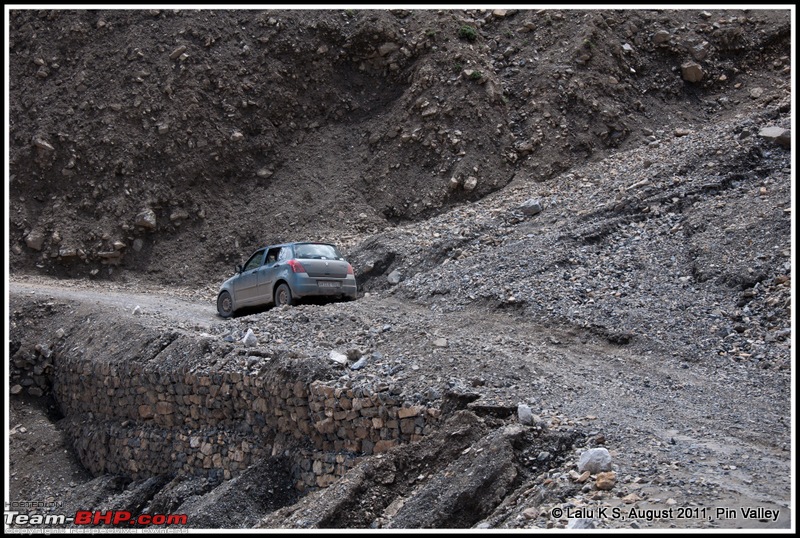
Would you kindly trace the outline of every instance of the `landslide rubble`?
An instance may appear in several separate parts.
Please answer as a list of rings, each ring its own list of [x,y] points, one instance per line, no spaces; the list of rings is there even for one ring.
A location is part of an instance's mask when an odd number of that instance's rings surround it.
[[[754,9],[452,10],[12,9],[9,13],[8,287],[9,494],[14,501],[45,501],[32,510],[45,515],[91,509],[188,515],[188,527],[223,529],[583,529],[788,529],[792,524],[793,181],[791,43],[793,10]],[[251,309],[225,321],[214,313],[218,286],[258,245],[300,239],[337,242],[353,265],[362,294],[352,303],[309,301],[295,307]],[[775,517],[746,518],[740,507],[774,511]],[[675,518],[681,507],[704,517]]]

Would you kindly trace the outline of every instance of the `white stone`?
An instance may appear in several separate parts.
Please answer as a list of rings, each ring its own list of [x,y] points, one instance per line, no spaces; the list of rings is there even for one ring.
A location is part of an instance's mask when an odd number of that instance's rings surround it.
[[[592,474],[612,470],[612,459],[608,449],[600,447],[602,448],[593,448],[586,451],[581,455],[578,465],[579,472],[588,471]]]
[[[766,139],[779,144],[784,147],[788,148],[791,140],[791,132],[790,130],[775,126],[762,128],[759,132],[759,136]]]
[[[403,278],[401,272],[400,274],[399,270],[394,270],[388,275],[387,279],[390,284],[395,285],[399,283]]]
[[[518,415],[518,419],[521,424],[528,425],[533,425],[534,421],[532,411],[528,405],[524,404],[519,404],[517,411]]]
[[[330,350],[329,359],[334,362],[341,365],[346,365],[348,362],[347,356],[344,354],[334,350]]]
[[[242,341],[247,347],[252,347],[257,345],[257,339],[252,330],[253,329],[248,329]]]

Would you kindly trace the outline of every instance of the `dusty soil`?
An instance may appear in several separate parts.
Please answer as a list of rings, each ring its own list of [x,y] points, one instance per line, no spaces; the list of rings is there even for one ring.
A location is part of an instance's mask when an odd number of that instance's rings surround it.
[[[403,447],[392,455],[377,457],[378,470],[350,473],[341,486],[307,496],[291,507],[267,516],[261,526],[287,527],[438,526],[472,526],[484,522],[493,528],[564,525],[548,512],[562,506],[654,510],[685,507],[765,507],[781,511],[777,522],[741,519],[635,519],[644,528],[783,528],[789,524],[790,451],[788,394],[789,372],[748,368],[727,359],[696,361],[667,352],[642,354],[586,331],[546,329],[516,313],[474,308],[445,315],[378,292],[353,303],[313,305],[251,313],[228,322],[215,317],[212,296],[198,302],[190,290],[167,295],[164,290],[109,290],[74,282],[58,288],[38,279],[12,284],[12,309],[26,320],[41,319],[33,325],[38,335],[56,332],[47,309],[72,309],[77,317],[99,312],[153,327],[240,338],[250,328],[266,349],[284,340],[310,360],[324,360],[329,350],[361,345],[382,351],[361,373],[351,372],[353,384],[380,380],[400,385],[408,401],[440,402],[447,392],[474,394],[476,399],[467,406],[472,418],[456,415],[437,436],[417,448]],[[91,505],[130,509],[130,500],[122,495],[143,485],[109,477],[92,479],[71,459],[41,401],[13,397],[11,413],[11,479],[13,498],[54,498],[77,510]],[[540,441],[528,443],[527,476],[517,477],[509,491],[477,520],[448,515],[455,505],[425,511],[425,491],[437,491],[446,499],[446,487],[437,481],[453,471],[441,467],[459,460],[458,477],[488,470],[486,461],[459,461],[460,453],[495,445],[505,426],[516,424],[516,407],[521,401],[529,404],[548,433],[570,436],[566,449],[552,450],[553,462],[536,459],[545,451]],[[613,491],[584,490],[569,478],[582,449],[603,445],[611,451],[619,482]],[[232,502],[220,503],[221,493],[207,484],[193,488],[210,497],[201,503],[185,493],[172,503],[172,513],[191,513],[197,527],[252,526],[252,519],[226,519]],[[424,478],[406,485],[374,476],[395,457],[407,472]],[[631,519],[596,518],[602,527],[630,527]],[[465,419],[475,431],[471,437],[454,442],[452,433],[463,429]],[[433,328],[448,341],[448,348],[435,348],[431,334],[422,328]],[[639,498],[634,506],[621,500],[632,493]],[[521,515],[527,508],[537,508],[538,518]],[[418,507],[397,515],[398,504]],[[301,335],[318,326],[325,335]],[[368,343],[358,338],[372,332],[377,336]],[[263,502],[255,513],[271,513]],[[476,341],[475,326],[482,332]]]
[[[582,524],[607,528],[791,528],[793,435],[792,409],[792,149],[762,130],[791,127],[790,10],[611,10],[609,11],[361,10],[292,11],[160,10],[13,10],[8,17],[10,44],[8,233],[10,354],[33,353],[39,335],[55,334],[65,320],[102,312],[116,322],[237,342],[251,328],[264,349],[286,349],[323,364],[331,351],[358,348],[369,360],[365,369],[341,371],[353,384],[388,383],[409,401],[448,409],[440,433],[372,459],[328,489],[297,499],[283,488],[279,462],[269,461],[222,485],[162,476],[138,483],[122,477],[89,477],[60,438],[58,404],[24,390],[9,397],[9,499],[65,503],[50,509],[148,509],[192,514],[197,527],[547,528]],[[225,322],[213,312],[217,287],[236,264],[265,242],[302,239],[333,240],[353,263],[363,295],[358,301],[251,311]],[[618,479],[609,491],[573,475],[583,450],[608,447]],[[776,521],[743,517],[742,507],[778,509]],[[600,507],[651,510],[624,518],[600,514]],[[536,414],[533,426],[520,426],[516,412],[522,402]],[[703,79],[687,81],[682,65],[697,63]],[[737,517],[717,517],[716,507],[736,509]]]

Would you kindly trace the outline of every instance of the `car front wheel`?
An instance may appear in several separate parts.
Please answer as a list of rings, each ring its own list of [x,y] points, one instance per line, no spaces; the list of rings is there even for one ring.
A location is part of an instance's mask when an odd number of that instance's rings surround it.
[[[219,294],[217,301],[217,309],[220,316],[224,318],[230,318],[233,314],[233,301],[232,297],[228,291],[224,291]]]
[[[274,298],[275,307],[279,307],[285,305],[293,305],[294,301],[290,287],[286,283],[282,283],[275,289]]]

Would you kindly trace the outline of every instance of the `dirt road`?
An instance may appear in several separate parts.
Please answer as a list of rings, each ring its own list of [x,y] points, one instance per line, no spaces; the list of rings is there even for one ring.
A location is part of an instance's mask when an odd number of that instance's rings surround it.
[[[667,519],[639,519],[637,525],[657,527],[784,528],[790,524],[790,373],[749,369],[727,358],[711,358],[690,362],[665,351],[661,355],[612,344],[579,331],[557,331],[535,326],[515,313],[475,311],[444,313],[376,293],[352,303],[311,305],[257,312],[227,321],[216,316],[209,292],[144,289],[135,285],[106,289],[99,285],[29,280],[10,282],[11,306],[30,302],[70,304],[76,316],[98,310],[136,322],[212,335],[241,335],[248,327],[263,337],[288,341],[309,354],[326,353],[335,342],[355,342],[381,353],[384,361],[371,367],[391,382],[404,384],[408,396],[424,393],[434,397],[458,384],[480,394],[483,404],[512,406],[526,401],[543,421],[579,428],[592,443],[600,436],[612,454],[619,481],[612,495],[588,488],[554,505],[635,507],[660,511]],[[12,409],[12,482],[23,477],[40,487],[48,481],[29,478],[80,474],[60,449],[52,459],[33,458],[29,443],[16,443],[53,427],[33,410],[31,399],[14,399]],[[747,518],[739,510],[745,506],[776,509],[775,522]],[[546,524],[547,518],[521,522],[513,511],[495,517],[503,526]],[[605,517],[599,524],[610,527],[630,527],[630,518]],[[324,327],[324,337],[298,329],[298,325]],[[674,509],[702,509],[691,517],[679,518]],[[578,455],[561,469],[564,477],[574,468]],[[18,496],[35,494],[17,485]]]

